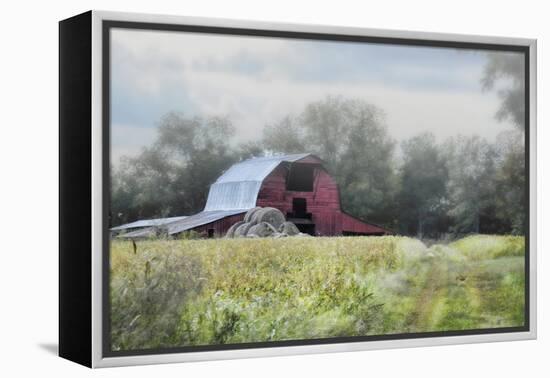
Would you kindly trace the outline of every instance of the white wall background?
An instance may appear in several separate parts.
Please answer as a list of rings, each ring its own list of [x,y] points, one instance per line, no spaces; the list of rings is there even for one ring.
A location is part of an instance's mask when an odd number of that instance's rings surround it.
[[[517,1],[488,1],[470,0],[452,1],[404,0],[356,1],[238,0],[224,1],[204,0],[172,1],[168,0],[72,1],[4,1],[1,14],[0,57],[0,178],[0,233],[3,238],[0,249],[0,375],[6,377],[48,375],[62,377],[96,376],[101,377],[129,376],[133,377],[289,377],[293,376],[314,377],[390,376],[415,377],[491,377],[550,376],[550,326],[548,322],[548,290],[550,283],[545,255],[549,244],[547,201],[543,193],[549,190],[549,133],[547,128],[550,78],[544,71],[550,60],[545,44],[550,40],[549,12],[544,1],[529,0]],[[55,356],[57,340],[57,227],[58,213],[57,128],[58,30],[57,21],[90,9],[113,10],[348,26],[537,38],[539,42],[539,89],[538,94],[539,160],[539,241],[539,340],[533,341],[287,357],[110,369],[91,371]]]

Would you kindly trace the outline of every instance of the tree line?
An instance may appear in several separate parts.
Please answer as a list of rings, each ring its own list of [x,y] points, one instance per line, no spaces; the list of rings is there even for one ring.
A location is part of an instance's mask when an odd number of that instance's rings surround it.
[[[235,128],[227,117],[190,117],[177,113],[169,113],[160,120],[156,141],[135,157],[124,157],[118,166],[111,169],[111,224],[116,225],[140,219],[193,214],[203,209],[210,185],[231,165],[246,158],[276,153],[313,153],[323,160],[328,170],[339,184],[343,209],[356,217],[384,226],[402,234],[428,238],[439,238],[446,234],[459,235],[471,233],[524,234],[526,206],[524,123],[524,109],[518,101],[523,88],[519,80],[512,80],[511,87],[499,92],[503,103],[496,117],[512,120],[516,128],[501,132],[493,143],[478,136],[455,136],[439,143],[431,133],[422,133],[398,144],[388,133],[383,110],[360,99],[329,97],[306,106],[300,114],[286,116],[265,126],[260,140],[234,145]],[[482,81],[483,89],[492,90],[500,78],[514,78],[521,73],[515,66],[507,65],[497,58],[490,58]]]

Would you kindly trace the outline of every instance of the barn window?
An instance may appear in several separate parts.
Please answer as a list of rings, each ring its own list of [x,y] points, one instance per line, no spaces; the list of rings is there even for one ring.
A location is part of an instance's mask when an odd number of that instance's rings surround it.
[[[300,218],[304,218],[307,213],[307,202],[305,198],[293,198],[293,212],[295,217]]]
[[[313,191],[314,167],[315,166],[311,164],[295,163],[290,166],[289,172],[287,178],[287,190],[292,191],[310,192]]]

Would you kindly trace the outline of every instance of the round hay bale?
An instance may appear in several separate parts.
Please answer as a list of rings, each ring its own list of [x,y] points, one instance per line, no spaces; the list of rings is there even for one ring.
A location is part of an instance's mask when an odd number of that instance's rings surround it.
[[[254,223],[253,218],[254,214],[258,211],[262,209],[261,207],[254,207],[247,212],[244,218],[244,222]]]
[[[289,235],[285,233],[282,233],[278,232],[274,234],[273,235],[274,238],[279,238],[288,237]]]
[[[282,223],[278,230],[281,233],[283,233],[289,236],[291,236],[299,234],[300,232],[296,225],[291,222],[287,221]]]
[[[227,230],[225,237],[228,238],[233,238],[235,235],[235,230],[241,225],[246,222],[240,221],[239,221],[235,223]]]
[[[253,225],[253,224],[245,222],[244,222],[236,228],[234,232],[234,237],[244,237],[247,235],[248,231]]]
[[[282,212],[275,208],[269,207],[265,207],[257,212],[255,219],[256,218],[257,223],[265,222],[270,224],[277,230],[281,225],[281,224],[285,222],[285,218]]]
[[[271,236],[277,232],[275,228],[266,222],[261,222],[251,227],[248,231],[247,236],[251,236],[254,235],[260,237],[266,237]]]
[[[249,229],[246,235],[248,237],[258,236],[256,232],[257,228],[258,225],[256,224],[249,228]]]
[[[250,222],[254,224],[258,224],[259,222],[259,216],[263,209],[265,208],[261,208],[261,207],[253,213],[250,218],[251,218]]]

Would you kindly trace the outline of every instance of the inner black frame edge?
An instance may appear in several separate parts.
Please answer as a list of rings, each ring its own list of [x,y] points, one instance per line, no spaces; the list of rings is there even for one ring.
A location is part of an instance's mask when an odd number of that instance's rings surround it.
[[[206,26],[107,20],[103,20],[102,25],[102,133],[103,214],[102,287],[102,357],[116,357],[165,354],[281,347],[373,341],[476,335],[509,333],[530,331],[530,169],[530,55],[530,47],[510,44],[448,41],[408,38],[380,37],[323,33]],[[372,43],[424,47],[433,47],[511,52],[519,52],[525,55],[525,173],[526,177],[525,196],[526,200],[525,247],[525,291],[524,326],[465,330],[343,337],[230,344],[191,346],[120,351],[111,351],[110,290],[110,266],[109,227],[110,193],[110,125],[111,108],[110,93],[110,32],[112,28],[183,32],[245,36],[351,42]]]

